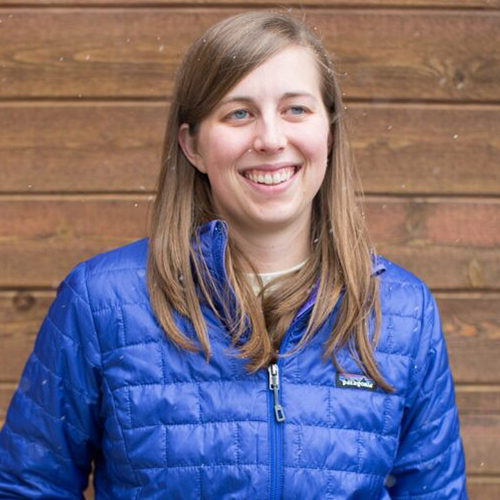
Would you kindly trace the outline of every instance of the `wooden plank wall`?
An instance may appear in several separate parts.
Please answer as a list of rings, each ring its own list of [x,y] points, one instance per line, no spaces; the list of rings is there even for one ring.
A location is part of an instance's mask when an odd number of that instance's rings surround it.
[[[352,123],[352,141],[365,185],[367,218],[380,252],[420,275],[434,290],[441,308],[455,380],[467,461],[470,497],[479,500],[500,499],[500,307],[500,0],[328,0],[323,3],[307,0],[298,8],[324,38],[343,74],[341,82]],[[146,218],[158,169],[161,142],[174,72],[186,47],[212,23],[249,7],[233,0],[146,0],[0,0],[0,424],[38,329],[61,279],[78,262],[100,252],[146,236]],[[252,0],[253,8],[268,8],[267,0]]]

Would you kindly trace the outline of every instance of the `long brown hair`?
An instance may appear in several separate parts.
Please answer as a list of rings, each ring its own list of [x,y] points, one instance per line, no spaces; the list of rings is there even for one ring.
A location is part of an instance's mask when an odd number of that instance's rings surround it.
[[[393,391],[379,372],[373,350],[377,342],[380,326],[380,309],[377,277],[371,276],[373,249],[366,230],[361,205],[355,194],[359,186],[348,142],[347,124],[336,72],[322,43],[305,25],[288,14],[260,11],[230,17],[212,27],[190,47],[178,71],[164,141],[161,170],[157,184],[157,195],[151,212],[148,263],[148,285],[152,306],[159,322],[172,342],[184,350],[199,351],[200,347],[181,332],[174,316],[174,310],[189,319],[208,361],[211,355],[211,347],[200,303],[202,297],[216,313],[217,292],[203,259],[193,246],[198,228],[215,217],[208,178],[191,165],[183,154],[178,141],[180,124],[189,123],[190,132],[195,134],[198,126],[235,84],[255,68],[284,48],[295,45],[308,48],[316,61],[320,76],[323,102],[330,115],[333,140],[326,175],[313,204],[311,239],[311,255],[306,264],[292,275],[280,278],[279,291],[267,286],[259,296],[255,294],[243,270],[253,266],[231,236],[230,227],[225,259],[229,282],[235,301],[229,333],[238,357],[248,359],[247,368],[251,374],[274,360],[282,339],[301,306],[317,285],[317,294],[306,331],[299,343],[287,356],[302,348],[331,314],[342,294],[342,299],[330,337],[324,346],[323,361],[331,359],[339,370],[336,354],[340,348],[347,346],[362,370],[387,391]],[[370,339],[368,323],[373,317],[375,328]],[[249,323],[250,327],[248,339],[241,343]]]

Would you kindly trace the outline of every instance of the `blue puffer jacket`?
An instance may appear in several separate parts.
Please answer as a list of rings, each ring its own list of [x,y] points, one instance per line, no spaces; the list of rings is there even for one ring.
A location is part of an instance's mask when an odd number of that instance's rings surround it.
[[[347,373],[340,377],[331,363],[320,362],[323,345],[330,333],[334,315],[302,351],[273,365],[275,376],[265,369],[249,377],[244,368],[245,362],[224,353],[230,343],[224,321],[205,308],[214,358],[207,365],[203,353],[180,352],[166,338],[155,319],[148,298],[146,283],[147,238],[99,255],[77,266],[64,280],[42,326],[13,400],[0,439],[0,498],[81,499],[94,459],[96,499],[329,499],[342,500],[397,499],[442,500],[467,499],[464,460],[452,379],[436,304],[425,285],[411,274],[381,257],[373,270],[380,275],[383,316],[381,339],[375,354],[385,377],[396,390],[392,395],[384,392],[365,379],[346,350],[338,356]],[[225,281],[224,259],[227,231],[225,223],[214,221],[201,228],[201,249],[217,282]],[[305,303],[283,340],[281,352],[289,351],[303,334],[314,300]],[[192,328],[184,322],[185,333],[194,339]]]

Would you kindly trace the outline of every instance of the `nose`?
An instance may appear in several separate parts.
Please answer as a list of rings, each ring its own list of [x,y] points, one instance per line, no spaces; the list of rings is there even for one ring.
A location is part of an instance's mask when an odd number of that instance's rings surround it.
[[[262,118],[257,127],[254,139],[254,145],[253,143],[254,150],[258,152],[271,154],[283,150],[286,145],[287,141],[286,135],[279,117],[274,117]]]

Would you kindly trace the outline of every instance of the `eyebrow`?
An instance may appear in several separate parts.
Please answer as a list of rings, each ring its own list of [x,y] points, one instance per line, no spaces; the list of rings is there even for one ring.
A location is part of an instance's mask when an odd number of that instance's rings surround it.
[[[254,102],[253,98],[249,96],[241,96],[236,95],[236,96],[231,97],[221,100],[220,105],[224,105],[233,102]],[[281,99],[286,99],[298,97],[306,97],[316,99],[316,98],[313,94],[306,92],[287,92],[281,96]]]

